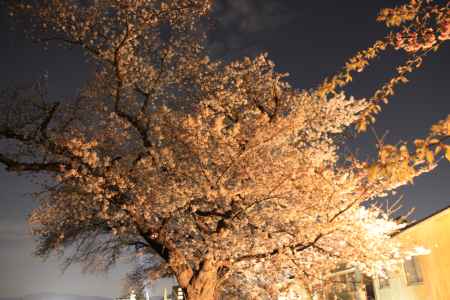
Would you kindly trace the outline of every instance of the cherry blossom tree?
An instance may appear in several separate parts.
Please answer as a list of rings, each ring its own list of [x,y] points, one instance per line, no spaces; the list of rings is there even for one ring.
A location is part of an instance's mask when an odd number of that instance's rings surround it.
[[[341,153],[349,132],[364,132],[392,96],[397,85],[406,82],[408,73],[419,67],[423,57],[436,50],[450,37],[450,18],[448,6],[440,6],[428,1],[416,1],[391,9],[382,10],[378,18],[392,29],[387,36],[349,60],[343,70],[314,89],[303,91],[290,87],[265,54],[228,63],[210,60],[204,47],[204,22],[213,4],[211,0],[87,0],[44,0],[40,1],[15,1],[11,6],[11,15],[23,15],[33,20],[32,37],[38,41],[82,48],[95,70],[76,99],[59,102],[48,101],[42,81],[30,86],[5,90],[1,96],[0,136],[1,142],[0,161],[8,171],[20,174],[36,174],[45,189],[35,196],[39,204],[30,217],[30,224],[38,242],[36,253],[45,257],[54,253],[64,255],[67,264],[82,263],[87,270],[108,270],[130,247],[139,246],[158,259],[139,272],[147,278],[174,275],[189,299],[275,298],[288,295],[296,286],[308,291],[339,266],[353,264],[368,275],[381,274],[412,252],[388,237],[403,226],[391,220],[390,214],[370,201],[412,181],[416,176],[435,169],[437,158],[443,155],[450,159],[450,146],[444,142],[450,134],[450,116],[432,127],[429,136],[415,141],[414,147],[379,144],[379,156],[367,161]],[[398,74],[367,99],[354,99],[343,92],[354,73],[363,71],[372,59],[390,47],[409,54],[408,60],[397,68]]]

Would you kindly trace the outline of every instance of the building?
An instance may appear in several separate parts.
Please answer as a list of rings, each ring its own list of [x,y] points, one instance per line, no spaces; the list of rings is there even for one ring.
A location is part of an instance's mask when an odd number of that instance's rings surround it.
[[[409,225],[392,238],[398,239],[404,244],[413,246],[417,245],[422,246],[431,251],[428,255],[415,256],[410,259],[405,261],[400,272],[393,274],[389,274],[389,278],[378,278],[374,280],[375,292],[377,300],[439,300],[450,299],[450,206],[449,206],[424,219]]]

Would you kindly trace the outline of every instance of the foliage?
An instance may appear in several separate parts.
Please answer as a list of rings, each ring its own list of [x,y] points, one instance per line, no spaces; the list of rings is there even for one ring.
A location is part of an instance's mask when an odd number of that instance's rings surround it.
[[[190,299],[211,299],[220,295],[269,296],[273,298],[290,292],[295,285],[310,289],[340,265],[350,263],[370,275],[390,270],[407,251],[388,237],[403,226],[390,219],[389,213],[374,205],[363,205],[433,169],[440,154],[449,158],[450,146],[444,143],[450,132],[450,117],[433,126],[430,136],[415,142],[416,150],[411,155],[406,145],[380,145],[379,157],[369,162],[341,157],[339,140],[350,130],[364,131],[381,110],[381,102],[387,102],[397,84],[406,81],[406,74],[419,67],[423,56],[449,38],[449,9],[423,1],[412,1],[408,5],[382,11],[379,20],[400,28],[349,60],[342,71],[313,91],[298,91],[283,80],[286,75],[274,72],[274,65],[265,54],[232,62],[210,61],[203,47],[203,18],[213,6],[209,0],[127,1],[104,0],[96,1],[46,0],[14,3],[11,14],[26,14],[34,19],[34,38],[45,43],[58,42],[67,46],[81,46],[96,68],[93,75],[75,101],[48,102],[43,85],[4,91],[0,133],[3,144],[0,160],[10,172],[45,172],[49,179],[44,192],[37,196],[39,202],[30,219],[38,243],[37,254],[45,257],[55,251],[67,254],[67,263],[81,262],[90,270],[108,269],[131,246],[139,245],[162,258],[162,262],[144,271],[151,278],[174,273]],[[371,60],[388,47],[402,49],[413,55],[398,71],[398,75],[385,84],[369,100],[348,98],[341,89],[351,81],[353,72],[362,72]]]

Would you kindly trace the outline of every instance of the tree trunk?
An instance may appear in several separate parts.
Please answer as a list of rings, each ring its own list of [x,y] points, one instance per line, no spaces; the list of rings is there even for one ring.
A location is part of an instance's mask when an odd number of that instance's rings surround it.
[[[191,279],[189,284],[186,289],[187,293],[187,300],[215,300],[217,295],[216,294],[216,290],[218,279],[218,264],[210,256],[204,260],[203,264],[200,269]]]
[[[187,300],[216,300],[216,295],[215,295],[218,278],[217,271],[218,273],[219,265],[210,254],[206,256],[201,263],[198,270],[192,270],[184,260],[179,256],[177,256],[175,251],[172,256],[171,261],[171,267],[175,272],[179,284],[185,291]]]

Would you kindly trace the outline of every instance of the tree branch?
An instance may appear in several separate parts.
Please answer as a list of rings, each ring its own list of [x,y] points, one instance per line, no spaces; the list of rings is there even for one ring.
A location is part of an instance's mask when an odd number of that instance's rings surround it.
[[[38,163],[29,163],[19,162],[7,157],[0,153],[0,162],[6,166],[6,170],[16,172],[31,171],[42,171],[57,172],[61,172],[62,167],[66,165],[61,162]]]
[[[277,248],[276,248],[269,252],[255,254],[245,255],[233,260],[235,263],[247,260],[258,259],[262,259],[268,257],[273,256],[279,253],[283,250],[288,248],[294,251],[299,252],[303,251],[311,247],[315,246],[315,244],[326,234],[319,233],[314,239],[314,240],[310,242],[305,244],[303,243],[299,243],[292,245],[287,245]]]
[[[48,126],[52,119],[56,111],[60,104],[59,102],[55,102],[51,107],[47,115],[42,122],[39,128],[39,130],[43,138],[47,140],[48,138]]]

